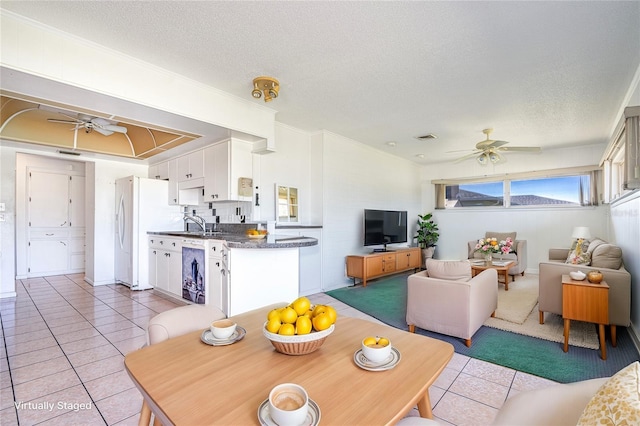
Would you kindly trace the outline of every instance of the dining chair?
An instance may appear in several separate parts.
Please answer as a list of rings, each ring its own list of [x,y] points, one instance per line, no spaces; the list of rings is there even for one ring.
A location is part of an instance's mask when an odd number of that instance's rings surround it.
[[[203,305],[195,304],[174,308],[161,313],[150,319],[147,329],[147,344],[151,345],[198,330],[204,329],[210,326],[211,322],[219,319],[226,318],[226,315],[220,310],[212,305]],[[139,426],[149,426],[151,418],[151,410],[144,399],[140,413]],[[154,417],[154,426],[158,426],[161,423]]]

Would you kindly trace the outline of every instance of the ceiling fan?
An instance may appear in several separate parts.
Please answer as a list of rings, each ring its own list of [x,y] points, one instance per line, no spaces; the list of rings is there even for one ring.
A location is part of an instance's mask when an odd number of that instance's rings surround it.
[[[472,153],[466,155],[455,160],[454,163],[460,162],[475,157],[479,164],[484,165],[488,164],[490,162],[494,164],[505,161],[501,153],[508,152],[541,152],[541,147],[506,147],[507,141],[495,140],[490,139],[490,135],[493,131],[493,128],[488,128],[481,131],[486,135],[486,139],[477,143],[475,148]]]
[[[116,133],[127,134],[127,127],[119,126],[115,122],[102,118],[79,113],[76,117],[63,113],[59,113],[67,117],[71,120],[64,120],[49,118],[48,121],[55,123],[71,124],[75,126],[70,130],[84,129],[86,133],[90,133],[94,130],[99,133],[105,136],[111,135],[115,132]]]

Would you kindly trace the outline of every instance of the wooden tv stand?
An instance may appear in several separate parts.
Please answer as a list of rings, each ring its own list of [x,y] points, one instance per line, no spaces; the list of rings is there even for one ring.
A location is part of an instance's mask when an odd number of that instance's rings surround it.
[[[353,279],[355,286],[357,278],[361,279],[364,287],[367,285],[367,280],[406,271],[412,269],[416,270],[420,269],[421,263],[421,249],[417,247],[411,247],[409,248],[400,248],[392,251],[378,252],[362,255],[350,255],[346,257],[346,264],[347,276]]]

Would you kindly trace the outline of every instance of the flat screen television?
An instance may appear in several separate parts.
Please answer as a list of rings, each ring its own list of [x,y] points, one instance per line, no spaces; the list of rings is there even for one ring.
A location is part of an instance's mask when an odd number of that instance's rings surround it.
[[[402,243],[407,242],[407,211],[380,210],[364,209],[364,246],[369,246],[382,245],[384,248],[373,251],[387,251],[386,244]]]

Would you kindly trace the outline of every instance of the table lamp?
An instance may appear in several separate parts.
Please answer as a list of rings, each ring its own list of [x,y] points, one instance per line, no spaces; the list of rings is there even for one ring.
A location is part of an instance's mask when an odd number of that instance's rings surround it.
[[[577,256],[580,256],[582,253],[582,245],[585,239],[590,239],[591,237],[590,232],[588,227],[574,227],[572,234],[572,238],[576,239],[577,243],[575,251]]]

